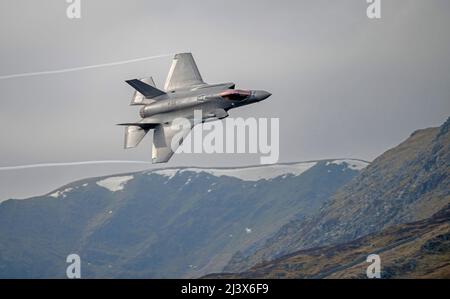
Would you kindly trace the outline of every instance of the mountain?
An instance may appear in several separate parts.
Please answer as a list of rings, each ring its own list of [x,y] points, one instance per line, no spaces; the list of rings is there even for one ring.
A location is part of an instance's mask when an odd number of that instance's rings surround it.
[[[347,183],[366,166],[367,161],[348,160],[328,160],[238,168],[218,168],[214,169],[190,168],[163,169],[81,180],[64,186],[45,195],[24,200],[8,200],[0,203],[0,278],[28,278],[65,277],[66,257],[73,252],[81,257],[82,277],[122,277],[127,278],[196,277],[208,273],[220,271],[235,252],[262,243],[292,219],[302,219],[315,213],[343,185]]]
[[[449,175],[450,169],[450,135],[449,131],[450,123],[450,117],[441,127],[421,130],[415,132],[406,140],[396,147],[389,150],[376,159],[356,177],[336,192],[317,213],[306,218],[292,220],[284,226],[264,243],[236,253],[224,269],[227,272],[241,272],[261,262],[273,260],[299,250],[344,243],[372,233],[381,231],[393,225],[406,223],[426,219],[445,207],[450,201]]]
[[[370,254],[379,254],[381,263],[381,278],[450,278],[450,204],[446,207],[431,217],[426,219],[411,223],[398,225],[388,228],[378,233],[374,233],[343,244],[322,247],[298,251],[275,260],[257,265],[242,273],[234,274],[209,274],[205,278],[313,278],[367,278],[366,271],[369,264],[365,261]]]

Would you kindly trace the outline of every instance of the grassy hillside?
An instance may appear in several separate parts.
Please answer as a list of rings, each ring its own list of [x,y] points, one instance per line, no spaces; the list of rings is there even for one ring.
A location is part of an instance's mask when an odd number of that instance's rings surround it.
[[[257,265],[242,273],[234,274],[212,274],[205,277],[209,278],[367,278],[366,271],[369,264],[365,261],[369,254],[378,254],[381,259],[381,278],[450,278],[450,204],[444,209],[427,219],[411,223],[394,226],[386,229],[381,232],[372,234],[344,244],[298,251],[275,260]]]

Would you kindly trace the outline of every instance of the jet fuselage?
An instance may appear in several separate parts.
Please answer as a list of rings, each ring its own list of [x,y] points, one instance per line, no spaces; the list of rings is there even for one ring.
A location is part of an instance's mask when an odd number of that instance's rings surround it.
[[[142,107],[140,111],[140,115],[144,120],[142,121],[151,123],[156,122],[167,122],[180,117],[189,119],[193,119],[195,110],[201,110],[202,114],[202,121],[213,117],[222,118],[227,115],[218,116],[217,111],[222,110],[227,111],[234,108],[258,102],[270,96],[269,92],[254,90],[255,91],[239,90],[233,90],[235,83],[221,83],[223,84],[204,85],[184,90],[177,90],[173,92],[169,92],[157,101]]]

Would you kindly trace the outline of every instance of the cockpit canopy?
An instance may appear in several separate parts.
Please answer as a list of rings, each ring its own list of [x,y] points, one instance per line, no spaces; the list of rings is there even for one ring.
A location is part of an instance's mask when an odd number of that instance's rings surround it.
[[[228,89],[220,93],[219,96],[220,96],[225,99],[233,101],[242,101],[248,99],[248,98],[251,94],[251,91],[247,90],[232,89]]]

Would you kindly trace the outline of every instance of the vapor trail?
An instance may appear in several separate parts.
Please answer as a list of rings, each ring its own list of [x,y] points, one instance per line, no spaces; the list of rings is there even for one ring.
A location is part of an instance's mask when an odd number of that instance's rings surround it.
[[[16,170],[34,168],[48,167],[71,166],[87,165],[104,164],[152,164],[152,162],[144,161],[121,160],[100,160],[98,161],[90,161],[72,162],[50,163],[30,164],[26,165],[8,166],[4,167],[0,167],[0,171],[9,170]]]
[[[174,54],[162,54],[160,55],[150,56],[127,60],[115,62],[100,64],[85,66],[69,68],[65,69],[55,70],[36,72],[21,73],[17,74],[6,75],[0,76],[0,80],[16,78],[42,75],[46,75],[63,73],[83,70],[97,68],[113,66],[131,63],[160,58],[165,57],[171,56]]]

